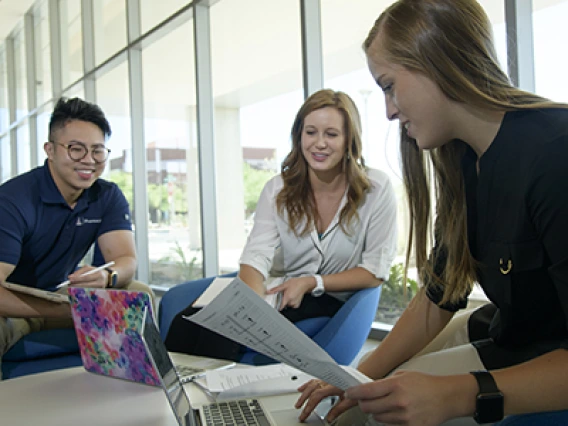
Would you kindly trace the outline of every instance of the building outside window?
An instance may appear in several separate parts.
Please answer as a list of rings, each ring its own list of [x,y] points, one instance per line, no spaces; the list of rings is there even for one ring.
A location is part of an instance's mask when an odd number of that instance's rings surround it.
[[[201,207],[200,197],[195,85],[193,39],[193,22],[189,20],[145,47],[142,52],[145,145],[147,161],[146,181],[149,207],[149,233],[150,277],[153,284],[166,287],[203,276],[202,265]]]

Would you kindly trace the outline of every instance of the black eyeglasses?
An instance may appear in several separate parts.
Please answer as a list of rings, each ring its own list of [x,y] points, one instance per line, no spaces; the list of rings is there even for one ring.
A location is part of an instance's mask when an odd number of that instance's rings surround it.
[[[88,148],[84,144],[77,142],[72,143],[67,145],[57,142],[52,142],[62,146],[66,148],[68,153],[69,158],[74,161],[80,161],[84,159],[89,152]],[[111,151],[104,146],[98,145],[91,149],[91,156],[96,163],[102,163],[106,161]]]

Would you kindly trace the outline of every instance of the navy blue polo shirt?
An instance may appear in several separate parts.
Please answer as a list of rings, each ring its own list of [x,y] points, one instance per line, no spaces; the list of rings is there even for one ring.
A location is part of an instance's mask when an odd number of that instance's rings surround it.
[[[0,186],[0,261],[17,266],[7,281],[44,289],[52,289],[76,269],[79,262],[99,236],[107,232],[117,230],[132,230],[129,207],[123,194],[116,184],[100,179],[82,193],[73,210],[66,202],[56,186],[46,162],[43,165],[10,180]]]

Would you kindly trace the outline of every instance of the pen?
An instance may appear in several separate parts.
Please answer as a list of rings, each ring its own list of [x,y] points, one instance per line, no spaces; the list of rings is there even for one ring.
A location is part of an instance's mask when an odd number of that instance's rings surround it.
[[[193,383],[199,387],[205,394],[214,400],[216,399],[216,396],[208,389],[206,385],[198,380],[193,380],[192,383]]]
[[[90,275],[91,274],[95,273],[115,264],[114,260],[107,263],[94,269],[88,271],[81,275],[82,276]],[[70,284],[70,280],[67,280],[57,285],[56,288],[57,289],[61,288]]]
[[[182,383],[185,384],[197,381],[195,380],[206,376],[206,372],[201,372],[203,373],[199,373],[181,378]]]

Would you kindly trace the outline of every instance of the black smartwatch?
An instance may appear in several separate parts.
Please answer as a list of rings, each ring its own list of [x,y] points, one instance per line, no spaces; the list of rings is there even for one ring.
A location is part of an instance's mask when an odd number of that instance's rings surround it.
[[[504,396],[498,388],[492,374],[485,370],[473,371],[471,373],[477,380],[479,388],[479,392],[476,399],[476,410],[473,418],[478,424],[493,423],[502,420],[504,416]]]
[[[108,273],[107,289],[108,288],[115,288],[118,280],[118,275],[117,271],[115,271],[109,268],[105,268],[105,269]]]

